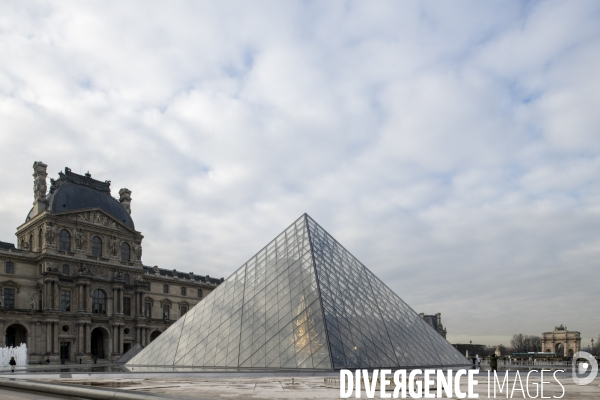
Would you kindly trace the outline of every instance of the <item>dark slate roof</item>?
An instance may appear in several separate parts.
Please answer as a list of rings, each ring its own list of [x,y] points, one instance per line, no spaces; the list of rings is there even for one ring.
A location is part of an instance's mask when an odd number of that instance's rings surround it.
[[[80,210],[84,209],[99,208],[132,229],[136,229],[130,215],[120,203],[120,202],[111,196],[110,187],[110,181],[102,182],[91,178],[91,174],[80,175],[72,172],[69,168],[65,168],[65,173],[60,172],[58,181],[51,179],[51,184],[50,193],[47,198],[48,200],[48,209],[54,213]]]
[[[209,277],[207,280],[207,277],[202,275],[193,275],[193,280],[197,282],[209,282],[218,285],[225,280],[222,278],[215,278]],[[161,276],[174,277],[173,270],[159,268],[159,275]],[[190,280],[190,276],[189,273],[181,272],[177,271],[177,275],[179,279]],[[154,274],[154,267],[144,265],[143,267],[146,272],[150,274]]]
[[[16,250],[15,246],[14,244],[0,241],[0,249],[11,250]]]

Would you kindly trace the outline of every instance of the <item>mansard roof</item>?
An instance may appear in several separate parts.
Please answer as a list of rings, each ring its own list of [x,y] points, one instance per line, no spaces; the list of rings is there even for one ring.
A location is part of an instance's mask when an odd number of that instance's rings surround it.
[[[98,180],[92,179],[90,174],[80,175],[72,172],[69,168],[65,168],[65,172],[60,172],[58,180],[51,179],[51,185],[50,192],[47,198],[48,204],[48,210],[54,213],[65,212],[95,208],[99,208],[112,216],[132,229],[136,229],[130,215],[120,202],[111,196],[110,185],[110,181],[106,181],[102,182]],[[33,217],[32,212],[27,216],[27,220]]]

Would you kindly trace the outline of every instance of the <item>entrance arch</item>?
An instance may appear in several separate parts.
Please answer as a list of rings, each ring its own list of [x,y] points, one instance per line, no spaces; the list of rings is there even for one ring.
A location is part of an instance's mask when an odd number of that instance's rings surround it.
[[[573,349],[569,349],[567,353],[569,357],[573,357],[574,356],[574,352]]]
[[[27,336],[27,330],[23,325],[19,324],[12,324],[6,329],[5,336],[5,345],[8,347],[16,347],[22,344],[26,344]]]
[[[557,357],[564,357],[564,347],[562,343],[557,343],[555,347],[555,353]]]
[[[92,357],[97,358],[105,358],[109,353],[109,335],[107,331],[100,327],[94,328],[91,333],[91,353]]]
[[[150,338],[150,342],[151,342],[158,337],[161,333],[160,331],[155,331],[151,333]]]

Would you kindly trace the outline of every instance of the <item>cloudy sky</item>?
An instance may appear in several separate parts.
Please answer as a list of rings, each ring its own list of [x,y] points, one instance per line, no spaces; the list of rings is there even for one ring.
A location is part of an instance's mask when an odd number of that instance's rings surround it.
[[[215,1],[211,2],[3,1],[0,6],[0,240],[15,242],[14,231],[24,220],[32,204],[32,163],[38,159],[48,164],[51,178],[66,167],[112,183],[114,196],[122,186],[133,190],[132,217],[144,236],[144,264],[222,277],[228,275],[306,211],[418,312],[441,313],[451,342],[508,343],[513,333],[539,334],[561,324],[582,332],[585,346],[600,333],[598,303],[600,248],[600,3],[592,1],[488,2]]]

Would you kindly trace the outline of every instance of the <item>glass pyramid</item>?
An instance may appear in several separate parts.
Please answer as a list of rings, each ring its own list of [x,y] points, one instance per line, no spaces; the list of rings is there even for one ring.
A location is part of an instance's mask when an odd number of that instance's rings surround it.
[[[306,213],[235,272],[207,297],[190,310],[130,361],[126,365],[279,369],[310,369],[440,367],[466,364],[465,358],[392,291],[312,219]]]

